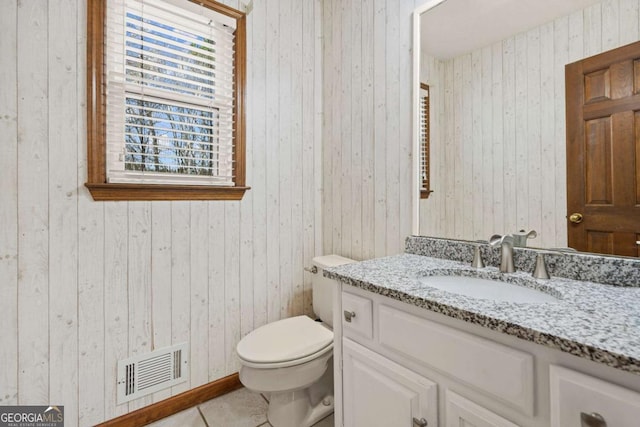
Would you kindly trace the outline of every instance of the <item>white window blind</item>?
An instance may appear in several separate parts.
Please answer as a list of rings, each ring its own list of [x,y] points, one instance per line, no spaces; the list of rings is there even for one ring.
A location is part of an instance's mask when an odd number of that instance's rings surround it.
[[[113,183],[141,183],[233,186],[234,182],[233,172],[234,142],[233,136],[235,20],[186,0],[107,0],[107,13],[105,57],[107,110],[106,119],[107,181]]]

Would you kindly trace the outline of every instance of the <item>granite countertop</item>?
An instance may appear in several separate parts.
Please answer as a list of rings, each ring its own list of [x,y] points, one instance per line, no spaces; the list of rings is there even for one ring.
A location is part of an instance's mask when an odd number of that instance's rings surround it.
[[[534,280],[528,272],[502,274],[494,266],[476,270],[466,263],[410,254],[403,254],[325,269],[324,275],[350,285],[455,318],[578,356],[622,370],[640,375],[640,287],[617,286],[553,277],[549,280]],[[558,302],[532,303],[513,303],[473,298],[436,289],[422,283],[417,279],[430,275],[460,275],[501,280],[539,289],[558,298]]]

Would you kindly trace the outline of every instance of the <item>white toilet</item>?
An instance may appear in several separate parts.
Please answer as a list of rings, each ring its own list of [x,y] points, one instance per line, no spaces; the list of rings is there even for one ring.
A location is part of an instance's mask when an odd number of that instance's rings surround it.
[[[258,328],[247,335],[237,344],[237,353],[241,362],[240,381],[248,390],[269,394],[268,420],[275,427],[309,427],[331,413],[334,407],[333,396],[333,333],[331,328],[333,324],[333,291],[335,282],[322,276],[322,269],[350,263],[355,261],[335,255],[315,257],[312,262],[318,270],[312,277],[313,309],[322,322],[315,321],[307,316],[298,316],[277,321]]]

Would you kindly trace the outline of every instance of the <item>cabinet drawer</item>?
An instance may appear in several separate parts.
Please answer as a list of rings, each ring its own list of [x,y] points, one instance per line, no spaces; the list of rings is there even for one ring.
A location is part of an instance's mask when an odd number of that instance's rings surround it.
[[[373,336],[372,305],[372,300],[346,292],[342,293],[342,307],[343,311],[342,316],[343,332],[345,336],[352,338],[358,336],[371,340]]]
[[[581,373],[557,366],[551,365],[550,373],[551,427],[582,427],[581,414],[589,415],[595,413],[600,414],[608,427],[637,427],[640,423],[640,394],[630,390]]]
[[[529,354],[398,310],[381,304],[379,308],[379,318],[378,323],[380,344],[402,355],[454,378],[508,404],[529,416],[533,415],[534,388],[533,369],[533,357]]]

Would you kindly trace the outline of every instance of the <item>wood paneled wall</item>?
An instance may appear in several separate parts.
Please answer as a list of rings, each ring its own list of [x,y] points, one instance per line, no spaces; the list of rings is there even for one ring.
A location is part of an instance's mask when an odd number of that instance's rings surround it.
[[[72,0],[0,1],[0,142],[0,325],[0,404],[64,404],[68,426],[92,425],[238,370],[234,349],[240,337],[266,322],[310,311],[310,277],[303,270],[315,254],[334,252],[360,260],[400,252],[411,225],[411,13],[420,0],[255,0],[248,21],[248,183],[253,187],[242,202],[93,202],[83,186],[86,175],[85,112],[85,2]],[[557,236],[554,246],[563,245],[564,186],[564,101],[563,71],[553,63],[570,62],[638,39],[638,0],[618,0],[606,2],[436,67],[443,80],[442,113],[460,116],[456,126],[440,130],[442,137],[465,145],[445,144],[431,164],[446,164],[443,157],[456,159],[448,172],[434,172],[452,191],[434,189],[432,213],[444,212],[441,228],[451,236],[487,238],[503,217],[509,229],[528,227]],[[115,405],[116,360],[187,339],[191,346],[191,377],[188,383],[124,405]],[[241,8],[241,0],[227,0],[227,4]],[[546,173],[529,180],[536,168]],[[516,208],[505,201],[515,195]],[[501,174],[493,164],[508,166]]]
[[[432,145],[432,187],[434,191],[430,198],[421,202],[421,234],[470,239],[487,239],[494,233],[508,233],[523,229],[536,229],[540,236],[531,245],[546,247],[564,247],[567,243],[566,218],[566,184],[564,64],[639,40],[639,0],[608,0],[497,43],[450,60],[429,62],[432,93],[441,97],[443,115],[431,126],[439,128]]]
[[[243,335],[269,321],[311,311],[310,275],[302,270],[322,249],[320,222],[321,148],[321,0],[256,0],[248,17],[247,181],[252,188],[241,202],[93,202],[83,185],[86,179],[85,60],[86,1],[71,0],[0,1],[0,143],[0,395],[0,404],[65,404],[67,427],[92,425],[239,370],[234,346]],[[116,405],[116,360],[182,341],[190,342],[190,377],[187,383],[125,405]],[[241,9],[242,1],[230,0],[224,3]]]
[[[411,233],[411,50],[412,31],[411,15],[419,0],[323,0],[323,101],[324,116],[322,137],[323,163],[323,239],[325,252],[333,252],[356,259],[365,259],[403,252],[405,237]]]

